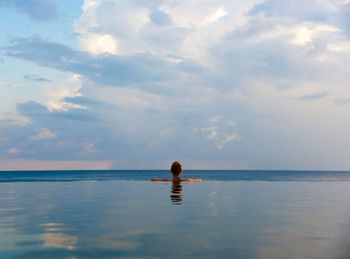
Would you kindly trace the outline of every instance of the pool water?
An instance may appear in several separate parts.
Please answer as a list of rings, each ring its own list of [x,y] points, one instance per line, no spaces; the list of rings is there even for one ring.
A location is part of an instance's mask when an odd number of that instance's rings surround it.
[[[182,183],[177,185],[167,182],[131,181],[112,180],[104,181],[86,180],[84,181],[4,182],[0,184],[0,258],[184,258],[349,258],[350,238],[350,182],[230,181],[205,181],[198,183]]]

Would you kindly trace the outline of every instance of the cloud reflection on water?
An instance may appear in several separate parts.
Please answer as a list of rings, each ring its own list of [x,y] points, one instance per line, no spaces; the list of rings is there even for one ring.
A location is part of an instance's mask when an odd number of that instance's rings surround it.
[[[14,253],[22,253],[18,258],[90,258],[97,254],[99,258],[122,257],[164,257],[170,254],[170,258],[190,256],[194,257],[277,258],[316,257],[327,258],[334,250],[350,228],[348,223],[349,205],[347,197],[343,195],[349,189],[349,183],[251,182],[205,182],[191,185],[166,183],[157,184],[139,181],[83,181],[65,183],[59,182],[1,184],[5,191],[10,185],[17,186],[15,198],[3,202],[5,208],[24,208],[20,210],[8,210],[0,211],[0,233],[5,233],[0,238],[0,252],[0,257],[5,250]],[[174,202],[181,202],[183,206],[171,206],[173,201],[170,195],[181,195],[174,198]],[[347,243],[345,241],[341,247],[344,255]],[[183,199],[184,191],[186,196],[185,203]]]
[[[78,238],[74,236],[72,236],[62,233],[46,233],[42,234],[44,241],[43,247],[64,247],[68,249],[68,250],[72,250],[76,247],[74,246],[77,242]]]

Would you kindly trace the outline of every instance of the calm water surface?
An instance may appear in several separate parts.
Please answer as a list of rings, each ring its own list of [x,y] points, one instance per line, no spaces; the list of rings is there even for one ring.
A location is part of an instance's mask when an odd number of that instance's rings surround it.
[[[0,258],[165,258],[349,258],[350,238],[350,181],[317,181],[314,177],[312,181],[227,181],[204,181],[200,183],[184,183],[175,186],[170,183],[154,183],[147,181],[94,180],[58,181],[12,181],[0,183]]]

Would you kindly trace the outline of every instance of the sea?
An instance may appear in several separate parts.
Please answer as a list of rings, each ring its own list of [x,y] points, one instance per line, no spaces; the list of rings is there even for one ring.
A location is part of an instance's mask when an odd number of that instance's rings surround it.
[[[67,258],[71,259],[86,258],[289,258],[350,258],[350,171],[253,171],[237,170],[184,170],[183,178],[201,178],[203,182],[150,182],[151,178],[170,178],[169,170],[107,170],[105,171],[12,171],[0,172],[0,258]]]

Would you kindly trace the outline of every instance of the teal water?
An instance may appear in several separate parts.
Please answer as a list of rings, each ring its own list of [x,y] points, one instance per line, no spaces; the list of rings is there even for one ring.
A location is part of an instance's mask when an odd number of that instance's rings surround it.
[[[267,170],[263,171],[259,170],[185,170],[183,176],[189,178],[202,178],[203,180],[218,181],[295,181],[308,182],[312,181],[317,182],[350,182],[350,171],[289,171]],[[95,180],[123,180],[146,181],[152,178],[166,178],[170,177],[169,170],[90,170],[78,171],[80,170],[70,171],[0,171],[0,182],[18,182],[23,181],[27,182],[32,181],[72,181]]]
[[[318,180],[314,177],[310,180],[215,180],[207,180],[200,183],[184,183],[175,186],[168,182],[158,183],[133,179],[127,181],[90,179],[70,181],[53,180],[35,181],[14,180],[0,183],[0,258],[186,258],[349,258],[350,240],[350,182],[342,181],[337,175],[337,180]]]

